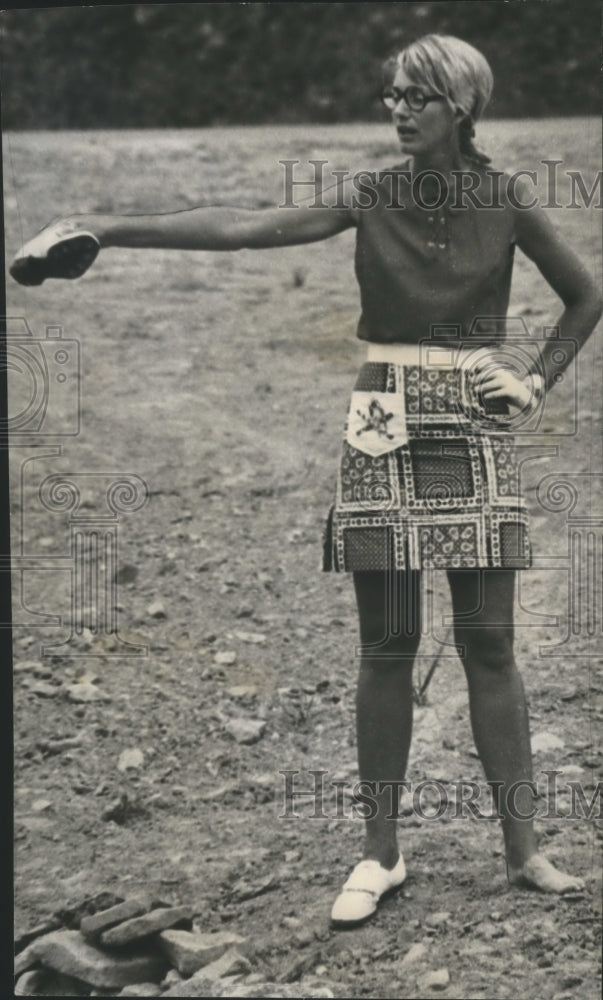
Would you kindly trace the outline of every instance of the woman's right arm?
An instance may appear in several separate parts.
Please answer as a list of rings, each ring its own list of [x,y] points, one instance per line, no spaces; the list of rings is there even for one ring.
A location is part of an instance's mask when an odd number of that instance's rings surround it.
[[[101,247],[152,248],[217,251],[288,246],[324,240],[354,225],[349,208],[324,207],[313,208],[309,205],[300,205],[293,208],[278,208],[255,210],[232,207],[202,207],[173,213],[129,216],[105,215],[80,215],[68,217],[64,222],[73,224],[74,229],[92,232],[100,242]]]
[[[100,248],[116,247],[219,251],[230,251],[248,248],[275,248],[324,240],[354,226],[353,200],[350,196],[350,179],[328,189],[329,197],[322,199],[319,207],[307,202],[295,206],[256,210],[226,206],[210,206],[170,213],[137,215],[79,214],[55,220],[25,244],[17,253],[10,268],[10,275],[23,285],[39,285],[48,277],[79,277],[87,270]],[[80,234],[89,236],[87,240],[73,239]]]

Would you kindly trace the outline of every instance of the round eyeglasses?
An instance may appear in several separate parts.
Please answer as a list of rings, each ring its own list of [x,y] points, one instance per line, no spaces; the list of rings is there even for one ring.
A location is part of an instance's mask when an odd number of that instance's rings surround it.
[[[410,110],[414,112],[421,112],[428,102],[439,100],[447,100],[442,94],[427,94],[420,86],[412,85],[403,90],[394,86],[388,86],[383,89],[381,95],[381,99],[384,105],[390,110],[394,110],[403,98]]]

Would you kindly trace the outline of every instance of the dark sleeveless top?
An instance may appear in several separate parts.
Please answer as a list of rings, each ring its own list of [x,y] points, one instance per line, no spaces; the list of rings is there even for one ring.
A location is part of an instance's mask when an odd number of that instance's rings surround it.
[[[359,192],[353,214],[357,229],[355,267],[360,289],[362,312],[356,333],[360,339],[380,343],[416,343],[430,336],[436,341],[459,337],[479,341],[481,333],[487,342],[503,342],[510,290],[515,244],[515,212],[506,195],[506,176],[493,168],[475,167],[474,179],[477,183],[473,197],[485,207],[472,203],[470,196],[451,189],[442,207],[430,209],[425,205],[444,200],[444,189],[426,174],[420,190],[402,173],[409,170],[407,162],[392,169],[390,178],[382,171]]]

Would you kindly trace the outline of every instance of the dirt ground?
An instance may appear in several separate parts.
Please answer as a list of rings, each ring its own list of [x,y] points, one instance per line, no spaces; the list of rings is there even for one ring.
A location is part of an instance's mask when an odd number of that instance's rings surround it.
[[[413,815],[408,797],[400,832],[409,872],[407,885],[362,930],[335,933],[328,925],[329,909],[343,877],[359,856],[363,826],[346,797],[344,816],[314,817],[310,799],[295,802],[296,817],[284,818],[284,769],[298,771],[297,788],[311,788],[310,769],[328,772],[324,780],[355,781],[354,704],[356,625],[351,579],[320,572],[322,526],[332,495],[347,397],[365,350],[354,336],[359,303],[353,272],[352,231],[322,245],[232,254],[107,250],[83,279],[26,289],[9,281],[9,315],[26,318],[37,341],[53,326],[80,345],[80,381],[70,378],[71,399],[52,382],[47,421],[35,435],[15,436],[11,459],[15,619],[15,720],[16,930],[20,932],[72,901],[105,888],[124,896],[145,886],[163,900],[191,904],[203,929],[229,928],[254,938],[257,967],[267,976],[320,976],[338,997],[421,998],[424,973],[446,967],[451,975],[446,998],[595,999],[599,988],[600,836],[595,815],[569,819],[569,780],[580,783],[590,801],[600,778],[603,683],[599,677],[601,620],[590,630],[571,592],[587,602],[588,580],[569,573],[567,504],[542,504],[541,479],[554,473],[575,483],[583,517],[595,513],[592,491],[601,478],[600,340],[594,335],[580,357],[576,391],[571,377],[554,390],[537,436],[538,457],[525,465],[525,490],[531,505],[535,568],[523,573],[518,593],[516,649],[528,692],[539,792],[543,770],[560,770],[557,807],[537,822],[542,848],[551,859],[587,880],[587,892],[556,899],[508,888],[497,823]],[[6,241],[8,254],[52,217],[75,211],[165,211],[230,200],[256,207],[281,201],[282,159],[329,159],[333,168],[379,167],[396,162],[395,144],[386,125],[149,132],[27,133],[4,136]],[[118,516],[117,589],[113,595],[121,640],[147,647],[146,655],[122,655],[114,638],[84,634],[52,655],[41,648],[67,640],[75,590],[68,509],[43,506],[39,484],[58,473],[80,477],[80,517],[101,508],[107,480],[135,474],[149,487],[146,504]],[[463,669],[446,642],[448,601],[444,574],[425,578],[425,600],[434,604],[416,672],[423,679],[437,650],[442,654],[424,706],[417,708],[409,780],[439,779],[453,797],[454,781],[483,779],[470,734]],[[479,137],[500,167],[537,168],[542,157],[561,160],[559,202],[568,196],[565,169],[582,170],[591,185],[598,166],[599,126],[588,119],[485,123]],[[560,313],[555,296],[529,261],[517,255],[511,313],[524,316],[534,337]],[[554,220],[599,277],[599,216],[594,208],[550,210]],[[267,723],[259,741],[246,746],[232,737],[233,724],[248,717]],[[107,699],[80,703],[69,689],[82,677]],[[9,412],[18,413],[28,390],[15,368]],[[428,950],[413,963],[401,964],[412,945],[423,942]]]

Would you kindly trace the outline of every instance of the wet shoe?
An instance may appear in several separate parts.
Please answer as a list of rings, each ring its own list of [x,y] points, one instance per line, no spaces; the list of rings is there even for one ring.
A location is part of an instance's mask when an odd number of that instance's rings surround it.
[[[90,232],[75,228],[73,224],[66,221],[59,221],[45,227],[19,250],[10,266],[9,273],[20,284],[28,286],[40,285],[46,278],[62,278],[73,279],[82,276],[95,259],[100,249],[100,244],[97,238]]]
[[[406,878],[406,867],[401,853],[398,862],[392,870],[385,869],[378,861],[369,859],[361,861],[354,869],[342,889],[333,906],[331,913],[331,921],[338,926],[354,926],[362,923],[372,916],[384,895],[400,887]]]

